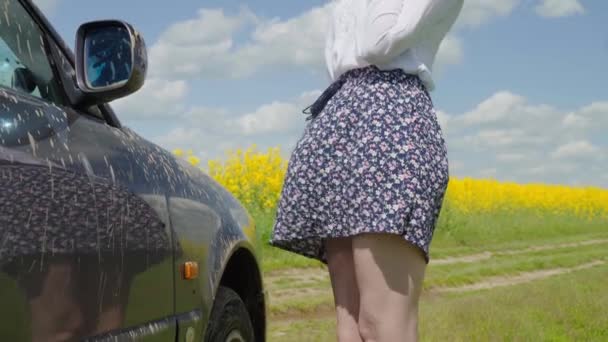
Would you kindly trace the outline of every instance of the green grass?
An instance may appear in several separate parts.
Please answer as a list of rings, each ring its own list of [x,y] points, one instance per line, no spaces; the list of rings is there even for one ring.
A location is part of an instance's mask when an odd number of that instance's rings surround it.
[[[330,290],[329,292],[313,296],[296,298],[282,303],[270,306],[269,311],[271,319],[281,319],[286,316],[293,317],[314,315],[317,312],[327,312],[333,308],[333,298]]]
[[[494,341],[498,340],[513,341],[608,341],[608,316],[605,312],[608,302],[608,297],[605,293],[608,282],[608,266],[604,265],[592,269],[579,271],[569,274],[520,285],[457,295],[435,297],[422,303],[421,330],[425,341]]]
[[[268,332],[268,341],[280,341],[303,342],[313,342],[322,341],[335,342],[335,324],[333,320],[325,318],[307,318],[309,319],[293,320],[288,320],[272,323]]]
[[[421,303],[420,337],[424,341],[608,341],[608,315],[604,312],[608,306],[608,297],[605,292],[608,281],[608,266],[604,265],[525,284],[460,294],[424,296]],[[268,341],[335,341],[335,325],[333,316],[327,314],[321,318],[307,315],[300,319],[276,319],[271,322]]]
[[[534,211],[522,211],[515,213],[500,212],[466,215],[453,211],[442,211],[432,244],[431,253],[434,258],[464,254],[482,250],[514,248],[522,248],[536,245],[540,243],[554,243],[578,241],[601,237],[608,238],[608,222],[599,218],[592,220],[584,220],[573,215],[544,214]]]

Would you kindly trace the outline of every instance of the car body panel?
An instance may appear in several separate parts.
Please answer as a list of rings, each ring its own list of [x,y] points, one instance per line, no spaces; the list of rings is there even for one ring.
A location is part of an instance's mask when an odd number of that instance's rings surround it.
[[[0,86],[0,181],[9,191],[0,192],[0,295],[3,305],[0,309],[0,340],[49,340],[58,336],[68,340],[84,338],[101,339],[121,337],[163,342],[169,338],[182,340],[193,331],[197,340],[202,338],[212,306],[214,295],[230,257],[237,249],[246,249],[257,258],[255,228],[245,209],[224,189],[203,172],[177,159],[170,153],[149,142],[118,122],[108,106],[103,112],[115,120],[101,120],[66,106],[58,106],[26,94]],[[54,60],[62,73],[73,64],[72,57],[51,27],[45,27],[54,40],[51,47],[63,50],[62,60]],[[200,269],[199,277],[192,280],[182,279],[181,266],[187,261],[197,262]],[[24,5],[37,16],[36,8],[24,0]],[[47,24],[43,17],[38,17],[43,26]],[[66,90],[75,85],[64,84]]]

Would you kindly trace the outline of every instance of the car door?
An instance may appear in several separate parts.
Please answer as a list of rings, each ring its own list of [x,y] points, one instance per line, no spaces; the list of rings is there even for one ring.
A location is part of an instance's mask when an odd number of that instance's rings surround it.
[[[108,119],[112,117],[109,107],[73,108],[64,89],[73,85],[62,82],[59,73],[73,75],[72,63],[48,29],[28,2],[15,0],[4,0],[0,17],[0,188],[0,321],[0,341],[40,341],[114,337],[156,341],[175,340],[173,239],[168,214],[166,192],[170,181],[168,175],[175,162],[168,153]]]

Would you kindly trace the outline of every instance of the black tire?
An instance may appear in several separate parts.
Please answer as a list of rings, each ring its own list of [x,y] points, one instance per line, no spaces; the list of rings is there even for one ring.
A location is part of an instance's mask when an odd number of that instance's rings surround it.
[[[226,287],[220,286],[216,295],[208,325],[205,340],[207,342],[255,342],[254,332],[251,320],[245,305],[237,293],[231,289]]]

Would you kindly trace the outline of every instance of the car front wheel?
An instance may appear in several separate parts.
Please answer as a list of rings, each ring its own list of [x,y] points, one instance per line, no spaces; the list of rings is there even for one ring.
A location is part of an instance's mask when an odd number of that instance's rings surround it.
[[[254,342],[254,333],[250,317],[244,303],[236,292],[229,288],[220,286],[217,292],[209,322],[205,341],[210,342]]]

